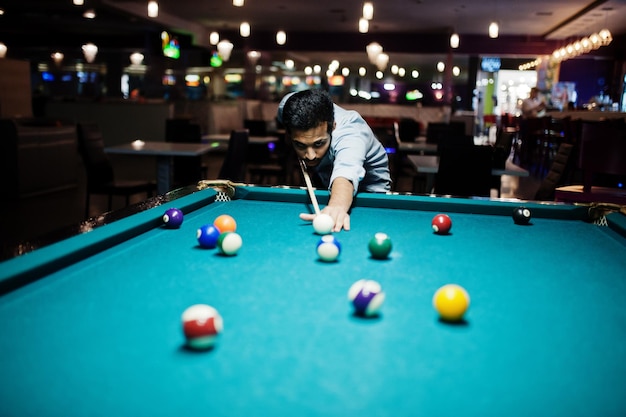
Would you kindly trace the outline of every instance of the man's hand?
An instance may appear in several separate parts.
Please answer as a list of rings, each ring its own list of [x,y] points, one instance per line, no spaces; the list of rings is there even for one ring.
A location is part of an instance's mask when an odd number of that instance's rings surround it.
[[[350,230],[350,217],[348,212],[352,204],[354,188],[351,182],[344,178],[339,177],[334,180],[331,189],[331,196],[327,206],[322,209],[321,212],[329,215],[333,218],[335,225],[333,228],[332,232],[338,232],[343,229],[347,231]],[[315,218],[315,214],[305,213],[300,214],[300,218],[304,220],[311,221]]]
[[[343,208],[328,205],[328,206],[321,210],[321,213],[327,214],[333,218],[335,224],[332,230],[334,232],[338,232],[343,229],[347,231],[350,230],[350,217],[346,210],[341,209]],[[313,221],[317,214],[301,213],[300,216],[301,219],[307,221]]]

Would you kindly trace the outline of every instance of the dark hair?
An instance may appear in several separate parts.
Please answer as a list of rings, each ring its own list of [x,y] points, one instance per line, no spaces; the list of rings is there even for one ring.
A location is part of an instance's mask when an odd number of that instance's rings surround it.
[[[327,130],[329,134],[332,132],[334,121],[334,111],[332,99],[328,93],[322,90],[306,90],[294,94],[287,100],[282,111],[282,121],[288,133],[293,133],[293,131],[306,131],[317,127],[324,122],[327,122]]]

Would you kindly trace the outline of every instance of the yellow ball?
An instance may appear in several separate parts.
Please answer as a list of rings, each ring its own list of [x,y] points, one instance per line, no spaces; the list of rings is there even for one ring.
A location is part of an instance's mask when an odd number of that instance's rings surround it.
[[[460,286],[455,284],[447,284],[438,289],[433,296],[433,305],[443,320],[448,321],[460,321],[470,305],[470,297],[466,290]]]

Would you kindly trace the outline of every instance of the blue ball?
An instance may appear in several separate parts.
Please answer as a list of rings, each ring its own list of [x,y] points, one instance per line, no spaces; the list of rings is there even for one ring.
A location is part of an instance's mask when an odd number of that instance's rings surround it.
[[[200,227],[197,231],[197,236],[198,242],[201,247],[206,248],[212,249],[216,247],[220,234],[219,230],[213,225],[205,225]]]
[[[324,235],[319,241],[317,245],[317,252],[321,260],[328,262],[332,262],[336,261],[341,251],[341,245],[337,239],[332,235]]]
[[[183,222],[183,212],[176,208],[171,208],[166,210],[162,218],[163,221],[166,227],[171,228],[177,228],[181,226]]]

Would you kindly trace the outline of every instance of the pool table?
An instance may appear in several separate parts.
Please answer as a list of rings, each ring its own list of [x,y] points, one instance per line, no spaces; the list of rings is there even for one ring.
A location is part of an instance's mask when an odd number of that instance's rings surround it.
[[[534,214],[529,226],[515,225],[510,214],[521,202],[390,194],[358,194],[351,215],[352,229],[335,234],[343,248],[337,262],[320,262],[315,250],[319,237],[297,214],[311,210],[306,189],[242,186],[225,202],[222,191],[201,188],[102,226],[0,263],[0,415],[4,417],[89,416],[293,416],[624,416],[626,412],[626,224],[623,213],[609,213],[600,226],[589,220],[587,206],[525,202]],[[186,347],[180,316],[187,307],[200,302],[217,308],[225,324],[213,350],[195,351]],[[244,247],[233,257],[197,245],[196,230],[222,213],[235,217]],[[461,323],[442,322],[432,306],[433,293],[445,283],[458,283],[468,291],[472,303]],[[379,315],[368,319],[355,315],[346,295],[352,283],[363,278],[379,281],[387,297]],[[391,236],[393,248],[388,260],[373,259],[368,252],[369,239],[379,230]],[[160,216],[172,206],[186,213],[180,229],[165,229]],[[433,234],[430,220],[439,212],[450,214],[453,224],[449,235]],[[315,191],[322,207],[328,200],[328,192]]]

